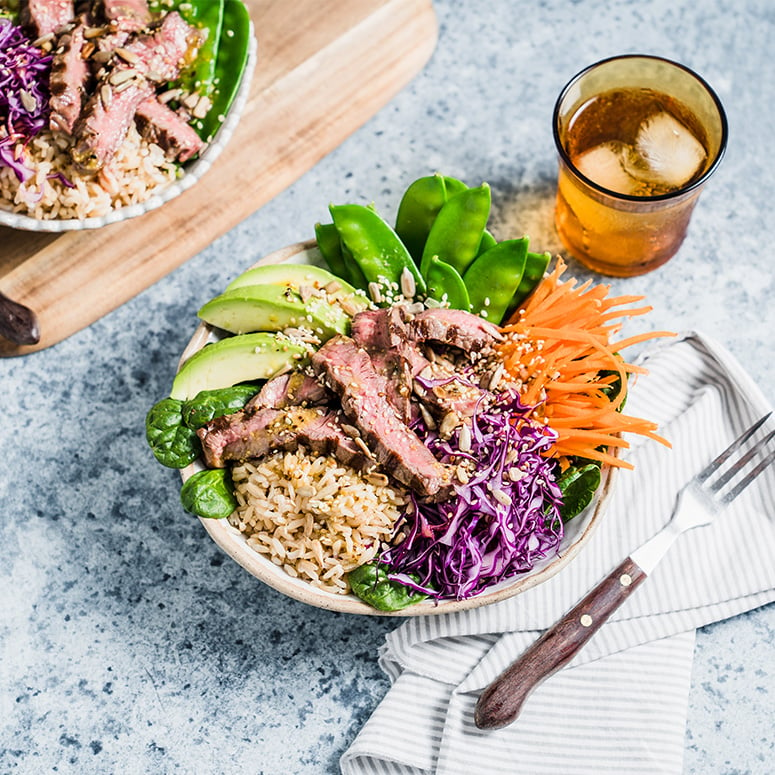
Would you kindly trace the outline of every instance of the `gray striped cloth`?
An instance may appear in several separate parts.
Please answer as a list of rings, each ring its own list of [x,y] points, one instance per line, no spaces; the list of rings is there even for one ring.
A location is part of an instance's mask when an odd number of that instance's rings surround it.
[[[512,775],[602,775],[610,772],[649,775],[681,773],[695,628],[775,601],[775,467],[769,468],[713,525],[683,534],[651,576],[568,665],[534,691],[516,722],[501,730],[482,732],[473,725],[473,709],[481,690],[546,629],[635,548],[660,529],[669,516],[678,490],[745,428],[770,409],[767,400],[730,353],[700,333],[691,332],[649,350],[640,359],[650,372],[637,380],[627,401],[627,414],[656,420],[673,449],[637,437],[626,454],[636,469],[622,472],[601,522],[577,558],[547,582],[501,603],[455,614],[410,618],[388,635],[379,659],[393,686],[340,760],[342,775],[490,775],[503,772]]]

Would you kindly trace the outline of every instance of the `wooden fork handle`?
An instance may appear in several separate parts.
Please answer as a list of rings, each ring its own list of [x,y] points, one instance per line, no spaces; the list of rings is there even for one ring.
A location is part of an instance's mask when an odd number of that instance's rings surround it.
[[[586,595],[579,603],[548,630],[496,679],[484,690],[478,701],[475,711],[475,725],[481,729],[496,729],[506,726],[515,720],[528,696],[538,685],[570,661],[606,621],[646,578],[646,573],[629,557]]]

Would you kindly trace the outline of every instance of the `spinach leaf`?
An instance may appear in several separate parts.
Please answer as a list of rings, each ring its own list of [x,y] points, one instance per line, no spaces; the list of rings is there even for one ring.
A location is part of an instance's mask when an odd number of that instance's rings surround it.
[[[183,508],[187,511],[201,517],[219,519],[226,518],[236,509],[237,503],[233,493],[233,486],[230,474],[226,469],[207,469],[196,473],[186,480],[181,489],[180,497]]]
[[[354,594],[362,600],[378,610],[385,611],[398,611],[427,598],[427,595],[416,592],[401,584],[387,578],[386,566],[374,560],[349,572],[348,579]]]
[[[214,418],[233,413],[243,408],[248,401],[258,392],[259,386],[252,384],[242,384],[226,388],[201,391],[193,398],[182,402],[182,421],[190,429],[198,429]]]
[[[167,467],[180,469],[186,466],[199,456],[201,449],[200,443],[195,431],[183,424],[182,409],[182,401],[171,398],[165,398],[155,404],[147,414],[145,423],[146,433],[146,440],[158,462]]]
[[[563,495],[563,502],[559,509],[562,520],[566,522],[581,513],[591,502],[601,482],[601,469],[599,463],[591,462],[584,465],[570,467],[558,478],[557,483]]]

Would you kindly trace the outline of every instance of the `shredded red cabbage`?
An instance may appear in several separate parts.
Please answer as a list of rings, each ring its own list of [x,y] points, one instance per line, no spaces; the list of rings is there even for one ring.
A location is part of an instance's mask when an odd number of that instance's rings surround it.
[[[48,86],[52,56],[33,46],[23,31],[9,20],[0,18],[0,163],[13,169],[19,180],[25,182],[33,173],[25,166],[22,159],[15,154],[18,143],[28,140],[36,135],[47,126],[49,113],[49,95]]]
[[[470,480],[454,486],[455,494],[442,503],[428,503],[413,499],[413,507],[400,521],[396,532],[405,532],[405,539],[382,553],[380,558],[389,568],[389,578],[439,599],[465,599],[499,582],[532,569],[536,562],[558,548],[563,536],[563,527],[558,508],[562,497],[554,476],[554,463],[543,455],[556,440],[556,433],[544,425],[527,419],[529,409],[521,405],[517,395],[505,392],[492,405],[476,414],[472,420],[470,452],[462,453],[459,448],[460,429],[446,442],[420,424],[416,429],[427,445],[442,462],[457,462],[466,457],[476,465]],[[418,580],[408,577],[411,572]]]

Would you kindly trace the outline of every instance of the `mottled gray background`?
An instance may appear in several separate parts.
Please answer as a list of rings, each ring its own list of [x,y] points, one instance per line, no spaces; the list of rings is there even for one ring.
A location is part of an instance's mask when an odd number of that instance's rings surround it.
[[[87,330],[40,354],[2,361],[0,522],[0,773],[335,773],[339,758],[389,686],[376,664],[376,651],[395,620],[350,617],[308,608],[263,586],[225,557],[177,503],[178,474],[156,465],[144,443],[143,419],[149,406],[168,391],[176,360],[195,327],[195,310],[260,255],[310,236],[330,201],[372,201],[392,217],[404,187],[415,177],[437,170],[494,188],[494,232],[501,238],[528,233],[538,249],[561,250],[552,226],[552,201],[556,172],[549,122],[554,98],[570,75],[599,58],[622,52],[654,53],[679,60],[700,72],[717,90],[728,111],[732,138],[725,161],[704,193],[684,246],[671,264],[643,278],[612,282],[616,291],[647,294],[655,312],[636,328],[700,328],[732,348],[769,397],[773,398],[773,200],[773,3],[769,0],[657,0],[550,2],[437,0],[440,40],[428,67],[382,111],[289,189],[174,273]],[[773,765],[773,638],[775,607],[769,606],[699,632],[686,737],[686,773],[770,773]],[[573,274],[587,276],[571,261]]]

